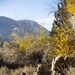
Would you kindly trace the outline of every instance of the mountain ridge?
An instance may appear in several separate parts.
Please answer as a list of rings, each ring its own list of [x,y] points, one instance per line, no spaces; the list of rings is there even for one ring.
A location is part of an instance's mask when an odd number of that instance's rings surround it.
[[[35,35],[39,34],[39,29],[41,25],[34,21],[30,20],[25,20],[27,19],[21,20],[15,20],[4,16],[0,16],[0,38],[6,39],[4,38],[8,39],[9,38],[10,39],[11,34],[14,33],[19,34],[17,35],[23,36],[27,33],[34,34]],[[45,31],[46,35],[47,33],[48,35],[49,31],[43,27]]]

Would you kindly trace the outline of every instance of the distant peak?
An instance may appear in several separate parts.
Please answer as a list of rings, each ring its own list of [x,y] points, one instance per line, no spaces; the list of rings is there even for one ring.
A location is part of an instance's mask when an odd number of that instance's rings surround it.
[[[4,16],[0,16],[0,20],[9,20],[13,21],[15,20],[8,17]]]

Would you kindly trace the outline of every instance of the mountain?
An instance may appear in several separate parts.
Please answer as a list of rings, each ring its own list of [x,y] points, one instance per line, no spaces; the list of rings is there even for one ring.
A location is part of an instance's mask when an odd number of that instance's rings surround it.
[[[40,26],[37,22],[30,20],[21,20],[17,21],[7,17],[1,16],[0,17],[0,38],[6,39],[10,39],[11,37],[11,35],[13,32],[19,34],[17,35],[23,36],[27,33],[33,34],[36,35],[40,33],[39,30],[40,32],[39,28],[40,30]],[[43,27],[43,29],[44,29],[46,34],[48,35],[49,31]]]

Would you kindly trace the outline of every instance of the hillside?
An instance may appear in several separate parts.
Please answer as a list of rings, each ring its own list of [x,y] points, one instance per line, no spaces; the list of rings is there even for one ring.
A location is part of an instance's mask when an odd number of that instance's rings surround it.
[[[21,20],[17,21],[7,17],[1,16],[0,19],[0,38],[7,39],[9,38],[10,40],[11,36],[11,35],[13,32],[19,34],[17,35],[23,36],[27,33],[33,34],[37,35],[39,32],[40,25],[36,22],[35,21],[27,20]],[[50,32],[43,27],[45,31],[46,35],[47,34]]]

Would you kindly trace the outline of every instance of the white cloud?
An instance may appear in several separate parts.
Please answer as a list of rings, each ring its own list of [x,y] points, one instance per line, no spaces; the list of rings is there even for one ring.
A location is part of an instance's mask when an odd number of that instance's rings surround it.
[[[35,21],[37,22],[50,31],[51,30],[54,18],[55,17],[49,17],[51,18],[47,18],[36,20]]]

